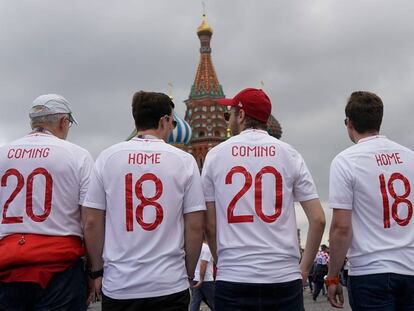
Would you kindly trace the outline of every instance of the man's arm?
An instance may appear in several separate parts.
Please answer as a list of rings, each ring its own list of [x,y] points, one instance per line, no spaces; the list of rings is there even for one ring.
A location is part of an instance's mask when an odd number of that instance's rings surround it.
[[[105,236],[105,211],[97,209],[82,207],[82,218],[84,234],[84,238],[89,260],[90,260],[91,264],[91,271],[97,271],[103,268],[103,264],[102,255]]]
[[[197,288],[201,287],[202,284],[204,280],[207,267],[208,263],[207,261],[203,260],[201,260],[200,263],[200,270],[199,281],[193,287],[193,288]]]
[[[103,267],[103,261],[102,257],[104,241],[105,237],[105,211],[103,210],[81,207],[82,215],[82,220],[84,235],[85,244],[87,252],[88,257],[91,264],[90,270],[94,272],[101,270]],[[92,281],[95,288],[94,292],[96,293],[98,300],[100,300],[102,283],[102,277],[99,277]]]
[[[208,244],[215,263],[217,264],[217,254],[216,233],[216,215],[215,202],[206,202],[207,212],[206,231]]]
[[[304,201],[300,202],[303,209],[307,217],[309,223],[309,227],[308,231],[306,244],[305,249],[300,266],[302,274],[303,282],[305,282],[307,278],[309,272],[312,266],[321,241],[325,226],[325,216],[319,199],[311,199],[313,200]]]
[[[185,229],[184,233],[185,243],[185,259],[188,277],[193,279],[196,266],[200,253],[202,245],[203,239],[203,233],[205,222],[205,210],[201,211],[191,212],[184,215],[184,219]]]
[[[352,239],[352,211],[344,209],[334,209],[330,230],[329,240],[330,244],[330,258],[328,275],[328,279],[332,279],[338,277],[343,264]],[[332,306],[339,308],[342,308],[344,302],[341,285],[333,284],[328,286],[328,298]]]

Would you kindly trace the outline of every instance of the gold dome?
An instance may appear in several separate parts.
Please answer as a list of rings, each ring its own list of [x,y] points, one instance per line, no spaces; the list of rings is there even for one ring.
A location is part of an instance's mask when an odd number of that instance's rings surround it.
[[[213,29],[211,27],[208,23],[206,19],[206,17],[207,16],[203,15],[203,20],[201,24],[197,29],[197,34],[198,34],[202,32],[208,32],[212,34],[213,33]]]

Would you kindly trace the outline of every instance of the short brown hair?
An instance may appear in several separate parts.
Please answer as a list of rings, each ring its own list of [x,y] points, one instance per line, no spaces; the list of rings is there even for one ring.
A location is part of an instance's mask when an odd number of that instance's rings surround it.
[[[132,102],[132,112],[135,123],[136,129],[139,130],[158,129],[159,120],[166,115],[171,115],[174,105],[170,97],[165,94],[161,93],[140,91],[134,94]]]
[[[375,94],[371,92],[363,91],[357,91],[352,93],[349,99],[345,109],[345,115],[351,120],[354,127],[357,132],[361,134],[372,131],[379,131],[381,126],[383,114],[383,103],[380,97]]]
[[[267,130],[267,123],[265,123],[254,118],[250,117],[245,114],[245,125],[244,123],[245,129],[251,128],[256,129]],[[240,110],[240,109],[236,107],[232,107],[232,108],[235,112],[236,117],[239,114]]]

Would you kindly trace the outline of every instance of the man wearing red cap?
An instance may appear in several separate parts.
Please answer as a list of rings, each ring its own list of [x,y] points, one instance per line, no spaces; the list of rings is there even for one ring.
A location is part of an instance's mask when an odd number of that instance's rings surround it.
[[[206,158],[202,174],[204,191],[207,204],[207,231],[210,247],[218,267],[215,303],[216,310],[303,310],[302,279],[306,280],[316,254],[325,227],[325,217],[311,176],[300,154],[289,145],[271,136],[266,132],[268,119],[271,113],[271,101],[262,90],[250,88],[241,91],[232,99],[222,99],[217,103],[232,107],[225,117],[234,136],[211,150]],[[300,202],[309,221],[309,228],[305,252],[299,266],[300,257],[294,206],[295,200]]]

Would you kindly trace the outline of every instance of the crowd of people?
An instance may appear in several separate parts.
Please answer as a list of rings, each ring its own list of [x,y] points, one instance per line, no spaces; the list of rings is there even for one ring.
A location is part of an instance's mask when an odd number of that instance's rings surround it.
[[[27,135],[0,148],[0,310],[85,310],[95,293],[102,301],[102,310],[189,310],[198,310],[203,299],[212,310],[304,310],[303,288],[312,269],[313,297],[315,301],[325,284],[332,307],[343,308],[344,302],[340,274],[347,256],[347,284],[350,304],[353,310],[414,310],[414,227],[412,220],[414,194],[410,191],[414,178],[414,152],[379,134],[383,113],[383,101],[374,93],[362,91],[352,93],[346,104],[344,125],[354,145],[339,154],[333,159],[330,171],[329,206],[333,211],[328,247],[324,244],[318,252],[325,226],[325,216],[314,182],[302,156],[292,146],[269,135],[266,130],[272,107],[270,98],[260,89],[247,88],[232,98],[217,100],[217,104],[229,107],[224,115],[233,136],[210,150],[207,154],[201,174],[193,156],[165,142],[176,125],[173,116],[174,104],[168,95],[141,91],[133,94],[132,113],[137,132],[136,137],[107,148],[94,161],[88,151],[66,140],[71,125],[77,123],[68,101],[60,95],[48,94],[36,98],[29,113],[32,130]],[[307,218],[309,227],[304,252],[300,256],[294,202],[299,202]],[[268,152],[237,153],[241,149],[253,151],[264,147]],[[87,265],[81,260],[86,256]]]

